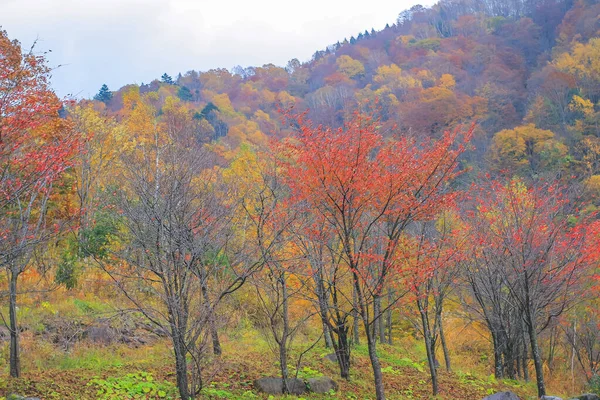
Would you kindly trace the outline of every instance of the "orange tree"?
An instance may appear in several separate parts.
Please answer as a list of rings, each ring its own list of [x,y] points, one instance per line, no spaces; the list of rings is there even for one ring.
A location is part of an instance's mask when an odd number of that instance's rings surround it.
[[[374,299],[381,297],[384,286],[393,276],[397,266],[396,249],[402,234],[410,223],[429,217],[444,209],[455,193],[448,189],[448,183],[457,173],[457,161],[470,137],[472,129],[463,136],[459,130],[447,132],[437,141],[417,143],[407,137],[397,136],[386,139],[378,131],[379,122],[371,116],[356,114],[342,127],[336,130],[322,126],[314,126],[301,115],[291,116],[298,129],[298,135],[278,145],[282,172],[291,191],[291,203],[304,204],[306,213],[315,213],[324,219],[339,239],[344,265],[349,269],[357,296],[358,312],[365,329],[370,359],[373,371],[377,400],[385,399],[381,367],[376,351],[375,337],[370,327],[381,317],[381,311],[372,314],[370,308]]]
[[[506,303],[513,304],[524,325],[530,346],[535,369],[539,397],[546,394],[542,357],[538,336],[553,320],[557,318],[582,294],[583,285],[592,272],[592,267],[598,258],[598,223],[578,212],[577,202],[569,198],[569,191],[553,182],[528,185],[516,178],[507,182],[494,181],[479,185],[476,190],[475,205],[467,214],[472,247],[466,272],[474,295],[488,321],[492,319],[503,319],[490,316],[490,308],[483,291],[501,299],[503,293]],[[493,323],[487,326],[493,331]]]
[[[71,163],[71,157],[78,151],[77,138],[69,128],[69,124],[58,116],[62,103],[49,86],[50,69],[46,66],[44,56],[33,54],[33,48],[24,53],[18,41],[10,41],[5,31],[0,31],[0,267],[4,269],[9,283],[8,294],[9,319],[7,323],[10,333],[10,376],[20,377],[19,336],[16,312],[18,278],[30,263],[34,250],[45,241],[58,229],[58,225],[49,223],[47,213],[55,184]]]

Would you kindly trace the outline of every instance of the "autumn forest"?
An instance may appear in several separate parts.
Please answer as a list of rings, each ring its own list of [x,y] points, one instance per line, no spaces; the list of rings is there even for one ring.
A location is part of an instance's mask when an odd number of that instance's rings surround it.
[[[415,6],[398,14],[396,22],[378,31],[369,27],[315,52],[310,60],[291,59],[287,64],[166,73],[150,82],[114,88],[103,85],[93,98],[59,98],[52,87],[52,72],[41,44],[26,48],[8,31],[0,31],[0,399],[490,399],[600,399],[600,57],[600,3],[596,0],[441,0],[431,7]]]

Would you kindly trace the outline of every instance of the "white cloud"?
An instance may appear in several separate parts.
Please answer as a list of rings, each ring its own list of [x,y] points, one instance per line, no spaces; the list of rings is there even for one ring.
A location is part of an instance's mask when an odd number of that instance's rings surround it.
[[[166,72],[173,75],[192,69],[203,70],[220,67],[259,65],[270,63],[284,65],[291,57],[307,61],[315,51],[366,29],[379,29],[394,21],[399,12],[417,3],[417,0],[307,0],[292,2],[268,0],[0,0],[0,11],[3,27],[10,37],[20,40],[27,47],[39,36],[39,50],[53,50],[48,57],[51,65],[64,64],[54,74],[53,83],[59,95],[73,94],[85,97],[91,97],[104,82],[113,90],[128,83],[148,82]],[[419,2],[431,5],[432,0]]]

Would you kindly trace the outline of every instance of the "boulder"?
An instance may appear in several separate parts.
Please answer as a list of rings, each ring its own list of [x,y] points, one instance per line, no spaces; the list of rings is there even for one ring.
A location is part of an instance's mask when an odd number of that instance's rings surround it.
[[[308,378],[308,387],[311,392],[318,393],[327,393],[332,390],[337,392],[338,387],[337,383],[328,377],[319,377],[315,378]]]
[[[520,399],[515,393],[508,391],[504,392],[501,392],[493,394],[484,398],[483,400],[520,400]]]
[[[331,353],[323,357],[324,360],[336,363],[338,362],[337,357],[335,353]]]
[[[86,330],[85,335],[89,340],[95,343],[102,344],[109,344],[113,343],[116,339],[116,335],[113,329],[107,324],[101,324],[103,325],[91,326]]]
[[[27,397],[21,396],[17,394],[11,394],[6,397],[7,400],[41,400],[40,398],[36,397]]]
[[[562,398],[555,396],[551,396],[545,395],[541,397],[540,396],[540,400],[563,400]]]
[[[574,400],[600,400],[600,398],[598,395],[591,393],[587,393],[574,398]]]
[[[283,379],[274,377],[264,377],[253,381],[254,387],[257,391],[265,393],[274,395],[283,393]],[[306,384],[300,379],[292,378],[288,378],[286,381],[290,394],[299,395],[304,394],[307,390]]]

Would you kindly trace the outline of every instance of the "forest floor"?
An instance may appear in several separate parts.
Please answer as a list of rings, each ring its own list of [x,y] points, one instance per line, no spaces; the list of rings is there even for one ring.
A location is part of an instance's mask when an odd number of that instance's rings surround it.
[[[106,317],[111,313],[103,301],[89,295],[78,298],[61,297],[57,294],[47,301],[31,299],[30,304],[20,306],[22,362],[22,379],[8,379],[8,345],[6,330],[0,332],[0,400],[12,393],[44,399],[177,399],[173,360],[168,339],[138,327],[148,325],[132,313]],[[524,400],[536,399],[535,383],[509,380],[497,381],[492,375],[488,343],[473,333],[450,327],[448,335],[453,344],[453,373],[440,368],[440,395],[433,398],[423,342],[412,336],[412,329],[399,330],[393,344],[378,344],[378,352],[382,363],[387,399],[456,399],[477,400],[496,392],[508,390],[515,392]],[[207,368],[203,374],[204,388],[198,399],[269,399],[253,387],[253,380],[267,376],[279,376],[277,357],[266,333],[254,327],[250,317],[242,315],[229,322],[235,329],[222,329],[220,335],[223,352],[220,357],[211,356],[206,360]],[[366,344],[353,346],[351,358],[351,377],[348,382],[340,378],[337,364],[323,357],[332,352],[320,342],[304,355],[297,372],[295,367],[298,355],[312,344],[318,328],[309,326],[299,332],[290,356],[290,372],[303,379],[324,376],[334,379],[340,387],[336,392],[323,395],[305,394],[300,399],[374,399],[372,375]],[[568,390],[549,379],[549,387],[556,396]],[[105,343],[107,333],[101,326],[109,326],[114,334]],[[101,327],[94,331],[89,328],[95,324]]]
[[[44,400],[57,399],[82,399],[177,398],[168,342],[163,339],[151,345],[134,348],[121,344],[101,347],[87,343],[80,343],[73,347],[69,353],[44,360],[35,360],[36,356],[23,358],[24,368],[22,379],[7,379],[8,367],[2,368],[0,379],[0,398],[11,393],[38,397]],[[251,335],[245,339],[223,337],[223,355],[212,363],[213,367],[205,373],[206,386],[199,399],[267,399],[268,396],[255,392],[252,381],[264,376],[277,376],[278,370],[276,359],[265,340],[249,340]],[[297,376],[306,379],[319,376],[332,377],[340,385],[337,392],[324,395],[305,395],[300,397],[307,399],[373,399],[372,373],[365,344],[353,348],[351,378],[349,382],[339,378],[337,364],[323,358],[329,351],[322,347],[314,349],[304,357]],[[428,372],[423,361],[417,361],[419,351],[405,351],[402,346],[379,345],[388,399],[432,399]],[[498,382],[492,377],[469,372],[462,372],[458,369],[451,373],[440,371],[440,395],[435,399],[480,399],[491,393],[507,390],[515,392],[523,399],[536,399],[534,385],[513,381]]]

